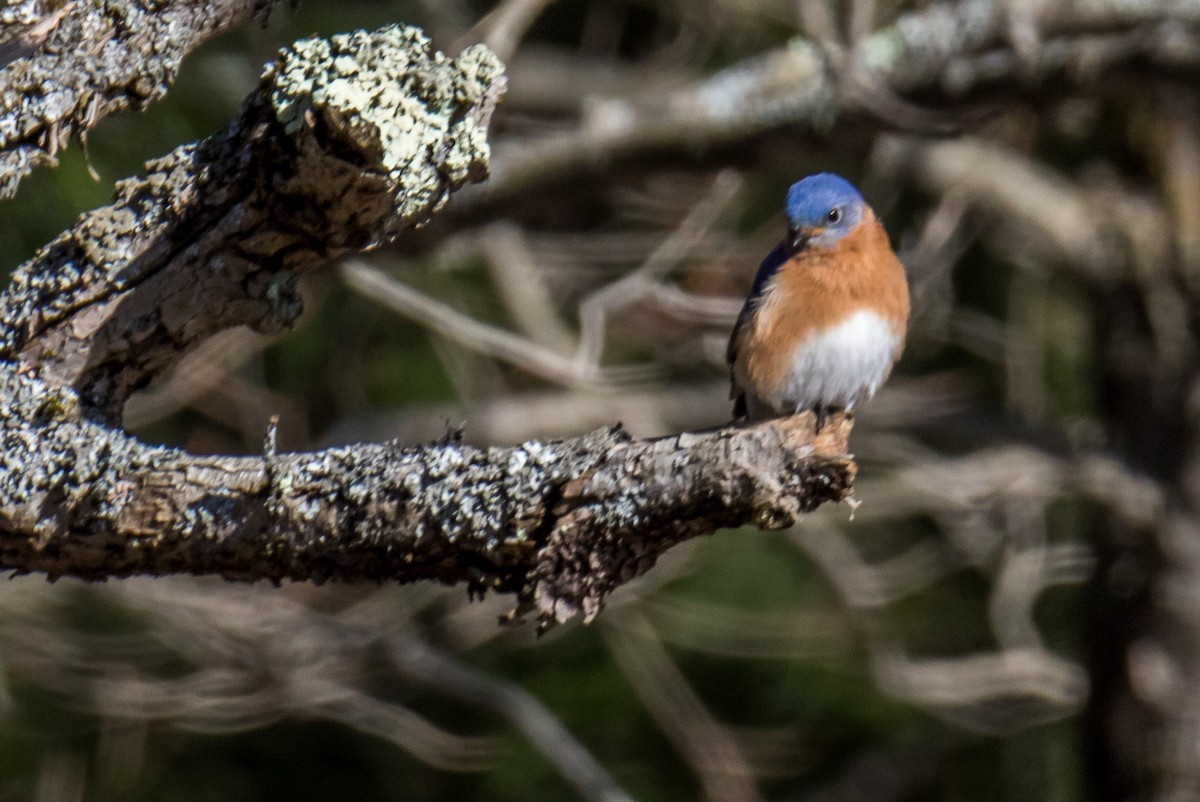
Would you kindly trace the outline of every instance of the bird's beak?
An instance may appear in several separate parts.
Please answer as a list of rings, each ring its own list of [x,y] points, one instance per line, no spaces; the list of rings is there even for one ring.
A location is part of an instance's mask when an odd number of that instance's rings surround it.
[[[811,239],[821,234],[824,229],[820,227],[803,227],[793,226],[789,227],[787,244],[790,252],[795,253],[800,251],[805,248]]]

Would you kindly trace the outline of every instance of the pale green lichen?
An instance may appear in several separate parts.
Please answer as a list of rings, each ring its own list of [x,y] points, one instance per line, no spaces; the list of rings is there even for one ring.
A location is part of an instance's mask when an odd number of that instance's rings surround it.
[[[485,171],[489,152],[486,136],[486,119],[477,119],[471,111],[487,106],[502,78],[503,66],[493,54],[481,45],[468,48],[455,60],[433,49],[424,33],[415,27],[389,26],[374,32],[361,31],[329,37],[302,40],[283,52],[264,75],[272,108],[289,133],[296,133],[311,120],[309,115],[319,115],[334,135],[370,158],[374,167],[398,184],[403,176],[407,189],[400,205],[413,211],[430,209],[444,193],[444,184],[457,185]],[[412,191],[415,176],[428,177],[429,197]]]

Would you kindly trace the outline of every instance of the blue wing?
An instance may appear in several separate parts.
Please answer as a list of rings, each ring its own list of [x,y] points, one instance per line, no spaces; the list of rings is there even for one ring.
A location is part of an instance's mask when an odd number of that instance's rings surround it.
[[[747,325],[753,315],[762,296],[770,282],[780,268],[789,258],[782,244],[769,253],[758,269],[750,292],[734,326],[727,348],[726,360],[731,369],[731,397],[735,400],[733,413],[735,418],[745,417],[747,411],[745,395],[732,376],[732,367],[736,359],[740,336],[743,326]]]
[[[758,269],[750,292],[735,324],[729,343],[726,356],[728,364],[732,365],[736,357],[738,340],[741,329],[749,320],[769,283],[782,265],[788,261],[788,256],[782,244],[774,249],[764,260]]]

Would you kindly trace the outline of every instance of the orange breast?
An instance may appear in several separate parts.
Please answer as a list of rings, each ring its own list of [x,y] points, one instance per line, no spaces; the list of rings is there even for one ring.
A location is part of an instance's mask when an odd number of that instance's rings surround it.
[[[903,266],[892,251],[886,231],[869,209],[862,222],[833,248],[805,250],[781,267],[763,298],[753,323],[744,334],[735,370],[746,385],[761,392],[777,388],[790,369],[795,348],[810,336],[835,326],[855,312],[865,309],[874,311],[887,321],[897,336],[896,358],[901,354],[909,312],[909,293]]]

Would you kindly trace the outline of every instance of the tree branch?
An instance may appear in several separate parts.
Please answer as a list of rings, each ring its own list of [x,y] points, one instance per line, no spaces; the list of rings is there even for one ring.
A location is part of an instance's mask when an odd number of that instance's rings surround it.
[[[502,66],[484,47],[467,48],[455,61],[430,50],[428,40],[416,28],[393,28],[304,41],[282,52],[240,114],[224,131],[149,163],[147,176],[119,183],[113,205],[88,213],[18,270],[0,308],[0,357],[35,366],[43,380],[75,388],[90,407],[115,420],[125,399],[205,337],[240,324],[265,332],[290,324],[301,312],[296,276],[346,254],[365,250],[427,220],[461,184],[487,175],[486,125],[504,86]]]
[[[279,456],[269,442],[262,457],[203,457],[141,443],[114,426],[128,395],[212,333],[244,323],[262,331],[289,324],[300,313],[297,274],[376,245],[429,218],[458,186],[487,174],[486,126],[504,85],[501,65],[486,48],[469,48],[453,61],[434,51],[416,28],[392,28],[300,42],[284,51],[226,130],[151,163],[147,176],[120,183],[113,205],[87,214],[19,270],[0,307],[0,465],[0,566],[94,579],[135,574],[217,574],[232,579],[440,581],[517,594],[517,616],[534,611],[543,625],[597,612],[607,593],[649,569],[664,550],[684,539],[748,523],[768,528],[791,525],[800,513],[849,494],[855,468],[845,453],[851,422],[840,418],[815,437],[812,417],[637,442],[616,427],[571,440],[480,450],[455,441],[420,448],[387,443]]]
[[[0,201],[14,196],[20,181],[38,164],[52,163],[55,153],[74,136],[83,135],[104,117],[128,108],[141,109],[165,95],[185,55],[211,37],[254,18],[263,18],[276,0],[219,0],[160,2],[145,0],[95,3],[72,0],[49,12],[40,2],[22,2],[0,11]]]
[[[0,503],[0,564],[10,568],[95,579],[138,574],[218,574],[230,579],[411,581],[436,579],[481,593],[489,588],[518,595],[518,614],[535,611],[543,626],[566,620],[579,612],[593,617],[608,593],[652,567],[659,555],[675,543],[731,526],[787,527],[822,502],[842,500],[850,493],[856,467],[845,454],[851,420],[837,417],[815,438],[811,414],[752,426],[636,441],[617,427],[570,440],[526,443],[514,448],[473,448],[452,440],[421,448],[387,443],[260,457],[194,456],[178,450],[151,446],[87,418],[72,392],[22,374],[10,364],[0,364]]]

